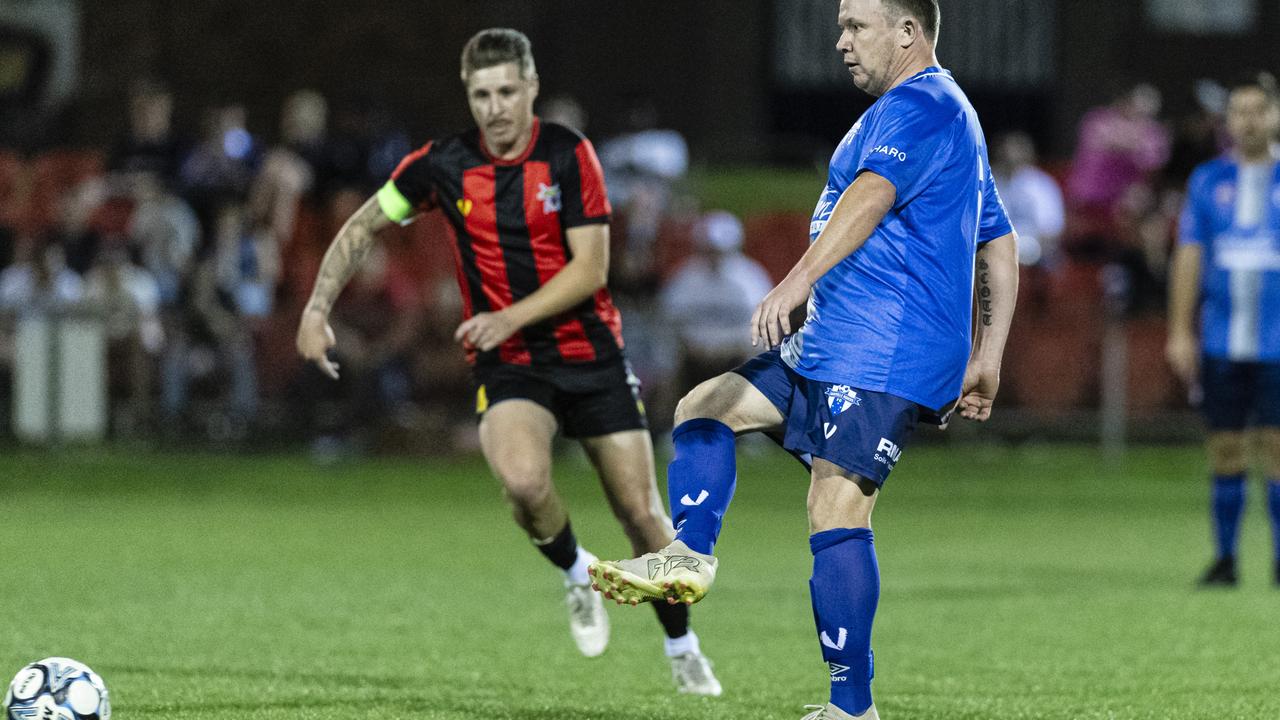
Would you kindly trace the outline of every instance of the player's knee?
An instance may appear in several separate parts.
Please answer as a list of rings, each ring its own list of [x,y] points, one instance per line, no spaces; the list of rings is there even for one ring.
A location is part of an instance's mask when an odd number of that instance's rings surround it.
[[[841,477],[832,479],[835,484],[825,484],[825,491],[819,491],[817,487],[812,487],[807,498],[807,511],[811,533],[841,528],[870,528],[871,513],[874,507],[877,487],[873,481],[860,477]]]
[[[1268,478],[1280,478],[1280,429],[1268,428],[1260,431],[1259,445]]]
[[[1214,473],[1219,475],[1243,473],[1247,466],[1247,454],[1245,434],[1237,432],[1215,433],[1210,436],[1208,443],[1208,449],[1211,463]]]
[[[539,462],[513,462],[500,469],[498,473],[506,494],[512,502],[522,507],[537,507],[544,503],[551,493],[552,489],[549,466]]]
[[[721,419],[719,415],[722,408],[715,401],[718,395],[718,377],[702,382],[682,398],[677,405],[674,421],[677,426],[682,423],[693,419],[704,418]]]

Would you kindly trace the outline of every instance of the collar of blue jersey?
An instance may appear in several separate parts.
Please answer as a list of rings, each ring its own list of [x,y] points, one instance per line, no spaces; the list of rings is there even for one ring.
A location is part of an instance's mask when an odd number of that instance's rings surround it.
[[[905,84],[926,76],[934,74],[940,74],[949,77],[953,77],[950,70],[935,65],[927,67],[905,80],[900,84]]]

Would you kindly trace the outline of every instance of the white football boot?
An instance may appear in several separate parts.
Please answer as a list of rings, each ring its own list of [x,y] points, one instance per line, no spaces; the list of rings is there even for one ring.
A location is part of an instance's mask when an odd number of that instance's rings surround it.
[[[833,704],[829,703],[825,705],[806,705],[804,709],[812,711],[801,720],[881,720],[873,703],[863,714],[854,717]]]
[[[715,676],[709,659],[698,650],[693,650],[670,658],[673,680],[679,693],[703,696],[718,697],[722,694],[721,684]]]
[[[601,597],[593,591],[590,585],[565,582],[565,600],[568,610],[571,635],[579,650],[585,657],[597,657],[604,652],[608,644],[610,632],[609,622]]]
[[[693,551],[678,539],[661,550],[645,554],[633,559],[617,561],[593,561],[587,569],[592,579],[592,587],[619,604],[635,605],[647,601],[682,602],[690,606],[705,596],[714,580],[718,562],[715,557]]]

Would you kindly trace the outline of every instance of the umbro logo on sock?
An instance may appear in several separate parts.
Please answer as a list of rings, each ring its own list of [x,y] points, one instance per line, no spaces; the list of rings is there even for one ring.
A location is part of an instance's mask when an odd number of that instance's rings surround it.
[[[653,580],[660,574],[666,575],[679,568],[686,568],[695,572],[699,569],[701,561],[697,558],[690,556],[672,555],[648,559],[648,571],[649,579]]]
[[[843,675],[851,668],[848,666],[841,665],[833,662],[828,662],[830,670],[830,675],[833,682],[842,682],[848,679]]]
[[[834,643],[825,631],[821,632],[820,638],[823,645],[831,649],[838,650],[842,650],[845,645],[847,637],[847,629],[840,626],[838,634],[838,640]]]
[[[682,505],[691,507],[701,505],[709,496],[709,492],[704,488],[699,494],[696,500],[692,500],[688,494],[684,494],[680,501]]]

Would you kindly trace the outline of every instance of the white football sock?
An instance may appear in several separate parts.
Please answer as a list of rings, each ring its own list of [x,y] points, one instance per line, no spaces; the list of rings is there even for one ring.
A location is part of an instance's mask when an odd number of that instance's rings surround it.
[[[578,585],[589,584],[591,580],[587,570],[589,564],[597,559],[592,553],[579,546],[577,552],[577,556],[574,563],[565,573],[567,582]]]
[[[697,635],[691,629],[683,636],[675,639],[669,638],[664,638],[664,647],[666,656],[670,658],[689,653],[700,653],[700,647]]]

